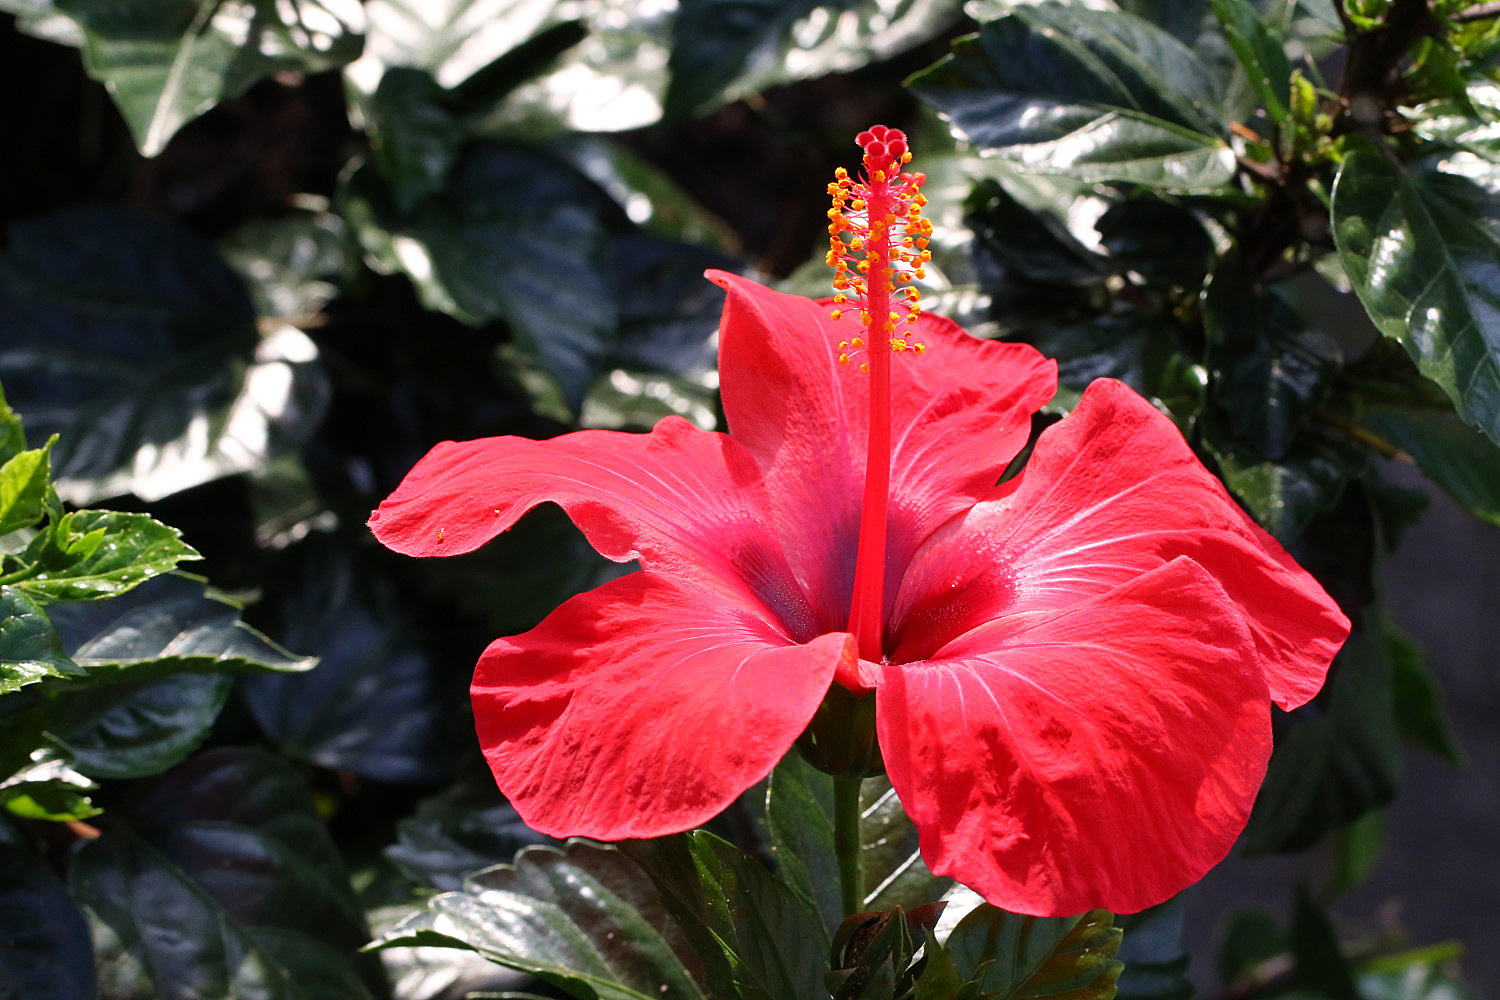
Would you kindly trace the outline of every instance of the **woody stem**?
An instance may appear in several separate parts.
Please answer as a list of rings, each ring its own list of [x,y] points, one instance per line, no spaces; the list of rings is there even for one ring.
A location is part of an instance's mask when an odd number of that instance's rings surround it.
[[[890,234],[885,222],[891,203],[890,187],[886,181],[873,181],[867,203],[871,230],[866,248],[868,296],[866,309],[869,319],[866,329],[869,371],[869,414],[865,479],[849,626],[862,659],[877,662],[882,660],[884,589],[891,452],[890,410],[891,406],[889,330],[890,298],[888,284],[891,265]]]

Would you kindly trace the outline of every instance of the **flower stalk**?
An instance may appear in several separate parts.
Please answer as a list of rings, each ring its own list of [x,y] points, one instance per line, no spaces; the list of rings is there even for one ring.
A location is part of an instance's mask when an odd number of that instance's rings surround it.
[[[860,883],[859,856],[861,848],[861,777],[834,777],[835,815],[834,844],[839,870],[842,909],[845,917],[861,911],[864,905],[862,888]]]

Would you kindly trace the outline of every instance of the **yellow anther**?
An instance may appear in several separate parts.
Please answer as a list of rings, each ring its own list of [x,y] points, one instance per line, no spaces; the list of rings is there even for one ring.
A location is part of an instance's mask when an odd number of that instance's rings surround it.
[[[861,199],[856,199],[851,202],[850,203],[849,207],[855,211],[860,211],[865,209],[866,205],[865,201]]]
[[[850,356],[846,353],[841,353],[838,357],[838,362],[842,365],[848,365],[850,361]]]
[[[848,171],[843,167],[838,167],[835,171],[835,177],[841,180],[848,177]]]
[[[887,179],[884,171],[876,170],[872,178],[873,182],[880,183],[886,181]]]
[[[866,345],[863,339],[856,337],[850,342],[850,346],[856,350],[861,349]]]
[[[830,318],[836,321],[842,319],[842,311],[838,309],[834,309],[830,314]]]
[[[920,354],[925,353],[926,347],[924,343],[918,342],[913,345],[914,353]]]
[[[860,366],[860,371],[863,373],[869,373],[869,367],[868,363],[862,363]]]

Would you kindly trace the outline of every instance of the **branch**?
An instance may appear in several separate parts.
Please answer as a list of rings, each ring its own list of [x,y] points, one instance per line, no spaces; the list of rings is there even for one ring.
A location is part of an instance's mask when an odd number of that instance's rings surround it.
[[[1485,2],[1477,4],[1449,17],[1450,21],[1456,24],[1462,24],[1492,18],[1500,17],[1500,0],[1491,0],[1491,2]]]

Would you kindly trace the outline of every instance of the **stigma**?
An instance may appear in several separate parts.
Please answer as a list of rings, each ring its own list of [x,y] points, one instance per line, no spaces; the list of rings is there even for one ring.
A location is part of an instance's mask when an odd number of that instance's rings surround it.
[[[828,187],[833,207],[828,211],[830,248],[825,261],[835,270],[832,319],[839,320],[856,313],[866,334],[838,344],[840,364],[857,364],[861,371],[869,371],[869,351],[886,349],[892,353],[924,353],[926,346],[909,335],[920,312],[920,291],[913,282],[925,279],[932,225],[921,212],[928,199],[920,192],[926,176],[903,169],[912,159],[904,132],[877,125],[855,137],[863,152],[863,169],[857,178],[841,167]]]

